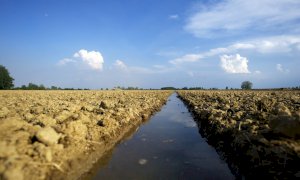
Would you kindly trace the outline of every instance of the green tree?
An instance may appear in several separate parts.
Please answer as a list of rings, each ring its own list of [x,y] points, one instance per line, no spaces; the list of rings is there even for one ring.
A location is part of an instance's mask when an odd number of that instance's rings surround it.
[[[14,87],[13,81],[15,80],[10,76],[10,75],[9,71],[4,66],[0,65],[0,89],[12,89],[10,88]]]
[[[46,88],[43,84],[39,84],[41,85],[37,88],[40,90],[45,90]]]
[[[22,90],[26,90],[27,89],[26,85],[22,85],[21,88]]]
[[[252,82],[248,81],[244,81],[243,83],[242,81],[241,88],[247,90],[253,89],[252,88],[253,85]]]
[[[176,88],[174,87],[162,87],[161,90],[176,90]]]
[[[55,86],[51,86],[51,90],[56,90],[59,89]]]
[[[28,89],[31,90],[38,90],[39,88],[39,86],[33,83],[29,83],[28,85]]]

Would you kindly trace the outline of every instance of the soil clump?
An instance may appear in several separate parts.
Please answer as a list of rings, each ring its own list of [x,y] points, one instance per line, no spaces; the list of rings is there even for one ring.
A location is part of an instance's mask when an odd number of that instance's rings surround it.
[[[192,112],[197,122],[202,134],[207,138],[209,143],[213,145],[222,156],[226,158],[233,171],[246,177],[246,179],[252,179],[256,177],[264,177],[274,179],[295,179],[300,177],[300,113],[300,91],[179,91],[178,94]]]
[[[90,170],[95,162],[106,152],[112,149],[119,140],[131,129],[139,126],[142,122],[147,120],[151,115],[159,110],[172,92],[170,91],[143,91],[0,91],[0,179],[11,180],[34,179],[78,179],[81,175]]]

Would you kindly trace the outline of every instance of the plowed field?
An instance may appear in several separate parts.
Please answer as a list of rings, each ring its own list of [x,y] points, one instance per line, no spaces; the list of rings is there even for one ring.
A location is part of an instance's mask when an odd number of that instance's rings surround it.
[[[77,179],[84,173],[89,170],[101,155],[112,148],[123,136],[129,129],[136,128],[144,121],[145,121],[164,104],[171,93],[170,91],[0,91],[0,179]]]
[[[272,179],[291,179],[300,177],[300,92],[298,91],[178,91],[179,95],[185,102],[193,113],[203,134],[214,147],[231,163],[231,167],[248,178],[252,179],[256,177],[268,177]]]

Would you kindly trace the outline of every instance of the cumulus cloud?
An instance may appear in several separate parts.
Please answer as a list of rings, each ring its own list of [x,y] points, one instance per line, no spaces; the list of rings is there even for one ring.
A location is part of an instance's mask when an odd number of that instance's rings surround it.
[[[246,57],[243,57],[238,54],[234,55],[224,55],[220,56],[221,66],[224,71],[228,73],[250,73],[250,71],[248,69],[248,61]]]
[[[75,53],[74,52],[73,58],[65,58],[61,60],[56,64],[59,66],[64,66],[68,64],[72,63],[76,64],[80,66],[84,64],[85,64],[90,68],[96,70],[102,70],[103,68],[104,59],[103,58],[100,52],[96,51],[88,51],[84,49],[82,49]]]
[[[289,70],[284,68],[283,67],[281,64],[276,64],[276,69],[280,72],[285,73],[289,73]]]
[[[274,31],[278,29],[291,31],[295,30],[295,23],[300,17],[300,1],[296,0],[253,0],[249,1],[241,0],[227,0],[211,5],[207,5],[201,4],[196,12],[189,18],[185,27],[186,30],[198,37],[216,36],[243,30],[247,30],[268,31],[266,32]]]
[[[84,49],[81,49],[72,56],[80,59],[91,68],[97,70],[102,70],[103,68],[104,59],[103,58],[100,52],[96,51],[88,51]]]

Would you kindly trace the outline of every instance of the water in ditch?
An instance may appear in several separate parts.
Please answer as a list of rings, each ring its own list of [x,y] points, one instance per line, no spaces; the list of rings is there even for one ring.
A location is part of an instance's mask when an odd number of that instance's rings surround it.
[[[140,127],[130,138],[123,141],[110,153],[100,167],[94,174],[92,179],[235,179],[227,165],[219,156],[216,152],[214,148],[207,144],[206,140],[198,133],[198,128],[191,115],[181,100],[174,94],[168,98],[167,104],[145,124]]]

